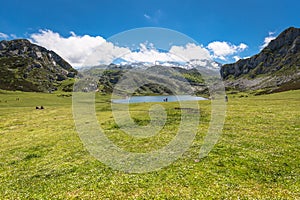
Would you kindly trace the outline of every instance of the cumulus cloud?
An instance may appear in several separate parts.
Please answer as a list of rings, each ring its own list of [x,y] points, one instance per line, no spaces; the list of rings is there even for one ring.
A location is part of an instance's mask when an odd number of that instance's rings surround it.
[[[185,60],[190,60],[197,59],[201,60],[205,59],[207,60],[211,59],[211,57],[209,51],[203,47],[192,43],[189,43],[185,46],[172,46],[170,50],[170,53],[177,55],[181,57]]]
[[[226,61],[228,56],[244,51],[248,46],[246,44],[242,43],[241,43],[238,45],[234,45],[228,42],[222,41],[216,41],[209,43],[207,47],[212,53],[213,54],[213,58],[217,58]]]
[[[192,43],[181,46],[177,46],[175,45],[171,46],[169,50],[161,51],[156,48],[152,43],[140,43],[138,49],[134,51],[126,47],[121,47],[106,40],[100,36],[88,36],[90,35],[79,36],[74,32],[70,32],[70,36],[64,37],[57,33],[50,30],[40,30],[39,32],[30,35],[30,40],[34,43],[54,51],[67,61],[74,67],[95,66],[101,64],[109,64],[115,61],[118,62],[132,63],[143,62],[154,64],[158,62],[178,62],[183,63],[192,61],[211,60],[214,58],[225,60],[230,56],[235,60],[239,60],[241,58],[236,53],[243,51],[247,48],[247,45],[242,43],[238,45],[234,45],[227,42],[216,41],[211,43],[206,47]]]
[[[9,37],[7,34],[0,32],[0,38],[4,39],[8,39]]]
[[[274,36],[275,32],[269,32],[268,36],[264,38],[264,42],[263,45],[260,46],[260,50],[261,50],[267,46],[270,42],[276,38],[276,36]]]
[[[140,44],[138,51],[132,51],[128,48],[117,46],[110,42],[99,36],[95,36],[95,37],[87,35],[81,36],[77,36],[74,32],[70,32],[70,36],[64,37],[57,33],[50,30],[41,30],[37,33],[35,33],[30,36],[32,42],[54,51],[61,56],[73,66],[76,67],[89,66],[93,66],[101,64],[109,64],[119,58],[129,63],[142,62],[154,63],[159,62],[184,62],[195,59],[209,59],[211,58],[208,50],[201,46],[189,43],[184,46],[172,46],[168,52],[162,52],[156,49],[153,44]]]
[[[89,55],[85,61],[82,66],[93,66],[101,64],[108,64],[112,63],[115,59],[120,58],[125,55],[127,55],[131,53],[130,49],[128,48],[123,47],[119,47],[110,42],[104,42],[94,50],[92,54]]]
[[[174,61],[176,60],[175,56],[174,56],[167,52],[161,52],[156,49],[153,45],[146,46],[145,44],[140,44],[140,46],[139,51],[131,52],[121,57],[124,60],[128,62],[143,62],[154,63],[158,61],[164,62],[169,61]]]
[[[124,48],[116,47],[112,44],[108,42],[103,38],[99,36],[95,36],[95,37],[87,35],[81,36],[77,36],[74,32],[70,32],[71,35],[68,37],[63,37],[58,33],[56,33],[50,30],[40,30],[39,33],[35,33],[30,36],[32,42],[54,51],[60,55],[66,60],[74,67],[80,67],[86,65],[87,63],[91,65],[95,65],[100,64],[98,62],[109,62],[113,57],[116,53],[117,55]],[[89,55],[95,51],[99,51],[101,50],[103,51],[100,55],[98,59],[94,58],[89,58]],[[107,54],[108,56],[104,56]]]
[[[154,44],[149,44],[149,47],[144,44],[140,44],[140,46],[139,51],[135,52],[131,52],[121,57],[124,60],[128,62],[144,62],[153,63],[153,64],[157,62],[186,62],[190,60],[195,60],[210,59],[210,56],[208,50],[198,45],[189,43],[184,46],[172,46],[169,51],[165,52],[162,52],[156,49],[153,45]]]

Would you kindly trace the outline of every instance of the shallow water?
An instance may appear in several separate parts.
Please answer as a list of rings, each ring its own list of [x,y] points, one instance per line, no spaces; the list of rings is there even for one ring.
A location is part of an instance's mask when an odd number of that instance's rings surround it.
[[[165,95],[163,96],[133,96],[126,99],[113,99],[112,102],[115,103],[134,103],[153,102],[164,102],[167,98],[167,102],[185,101],[189,101],[208,100],[205,98],[196,96],[186,95],[168,95],[170,96]]]

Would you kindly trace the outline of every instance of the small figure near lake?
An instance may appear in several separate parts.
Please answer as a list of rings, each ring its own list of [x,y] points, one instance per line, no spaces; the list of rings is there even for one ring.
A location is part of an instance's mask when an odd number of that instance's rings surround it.
[[[168,102],[168,98],[164,98],[163,100],[164,102]]]
[[[225,95],[225,102],[228,102],[228,97],[229,96]]]

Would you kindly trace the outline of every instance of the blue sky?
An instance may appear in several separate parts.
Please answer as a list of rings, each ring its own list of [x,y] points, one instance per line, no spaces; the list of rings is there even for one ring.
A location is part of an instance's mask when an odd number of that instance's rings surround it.
[[[249,56],[258,53],[266,37],[274,37],[289,26],[300,27],[300,19],[299,15],[300,5],[300,1],[296,0],[253,0],[249,1],[235,0],[209,0],[205,1],[199,0],[111,0],[57,0],[45,1],[29,0],[25,1],[21,0],[13,0],[7,1],[1,0],[0,13],[0,39],[28,38],[42,30],[50,30],[54,33],[58,33],[62,37],[68,38],[73,34],[79,36],[88,35],[92,37],[100,36],[105,39],[113,35],[130,29],[144,27],[162,27],[178,31],[187,35],[206,47],[211,43],[218,41],[233,45],[238,49],[240,44],[245,44],[247,47],[232,55],[221,62],[232,62],[234,55],[241,57]]]

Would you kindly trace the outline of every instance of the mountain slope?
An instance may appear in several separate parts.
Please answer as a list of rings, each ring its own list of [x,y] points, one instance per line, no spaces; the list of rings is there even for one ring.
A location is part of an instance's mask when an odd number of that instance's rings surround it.
[[[300,29],[298,28],[291,27],[282,32],[277,38],[273,40],[258,54],[246,59],[242,59],[232,64],[227,64],[222,66],[220,71],[221,75],[225,81],[225,85],[229,88],[241,90],[254,90],[263,89],[269,92],[282,91],[292,89],[300,89]]]
[[[62,81],[75,76],[77,72],[71,65],[54,52],[37,45],[31,43],[27,40],[23,39],[17,39],[19,40],[3,41],[0,42],[0,89],[9,90],[34,91],[41,92],[48,92],[56,90],[57,85]]]
[[[129,80],[133,80],[133,78],[135,82],[141,82],[144,80],[149,83],[145,84],[138,88],[134,93],[134,95],[151,95],[153,94],[170,95],[174,93],[170,90],[177,88],[180,92],[184,91],[184,88],[181,88],[185,83],[190,85],[192,90],[194,94],[202,95],[208,95],[208,89],[206,85],[202,76],[196,68],[189,69],[178,67],[167,67],[159,65],[156,65],[146,68],[142,66],[130,66],[132,65],[120,66],[111,64],[107,66],[94,67],[80,71],[84,76],[89,77],[96,77],[97,80],[98,90],[103,93],[112,93],[114,90],[116,85],[123,79]],[[164,79],[168,79],[170,83],[174,84],[172,89],[167,87],[162,84],[166,80]],[[160,78],[156,75],[163,75]]]

